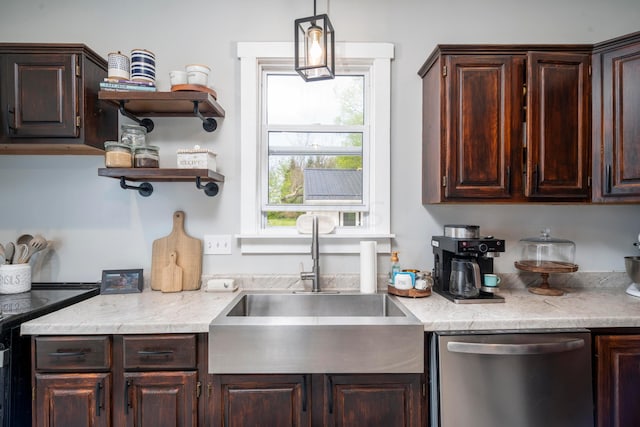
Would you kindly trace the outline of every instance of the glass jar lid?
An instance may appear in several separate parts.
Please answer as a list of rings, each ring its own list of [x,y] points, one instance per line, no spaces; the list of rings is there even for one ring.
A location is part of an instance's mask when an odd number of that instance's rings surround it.
[[[521,248],[521,261],[532,262],[537,265],[541,265],[545,263],[562,263],[573,264],[575,256],[575,243],[570,240],[551,237],[549,229],[540,230],[540,236],[521,239],[519,243]]]
[[[131,145],[128,144],[120,141],[105,141],[104,146],[105,147],[105,151],[122,151],[131,152]]]
[[[145,146],[141,146],[135,147],[134,152],[136,154],[158,154],[159,152],[159,147],[157,146],[151,145],[147,145]]]

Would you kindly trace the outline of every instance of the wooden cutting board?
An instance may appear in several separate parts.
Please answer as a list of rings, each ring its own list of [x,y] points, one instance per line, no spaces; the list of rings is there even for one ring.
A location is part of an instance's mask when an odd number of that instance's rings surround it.
[[[171,232],[168,236],[154,240],[152,248],[152,257],[151,288],[154,290],[161,290],[164,279],[164,268],[170,264],[170,256],[171,252],[176,252],[177,260],[176,265],[182,269],[183,276],[182,285],[182,290],[196,290],[200,288],[202,268],[202,253],[203,249],[202,240],[188,236],[185,232],[184,227],[185,213],[182,211],[176,211],[173,216],[173,228]]]
[[[177,255],[175,251],[170,253],[170,261],[168,265],[164,267],[162,272],[161,279],[161,292],[177,292],[182,291],[183,269],[177,265]]]

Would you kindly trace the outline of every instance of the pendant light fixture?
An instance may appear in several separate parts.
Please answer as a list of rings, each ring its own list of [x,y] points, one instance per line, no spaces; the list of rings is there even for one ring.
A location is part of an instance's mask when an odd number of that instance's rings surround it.
[[[334,30],[327,14],[316,15],[316,0],[314,0],[314,16],[295,20],[295,69],[305,81],[313,81],[318,80],[333,79],[335,75],[334,38]]]

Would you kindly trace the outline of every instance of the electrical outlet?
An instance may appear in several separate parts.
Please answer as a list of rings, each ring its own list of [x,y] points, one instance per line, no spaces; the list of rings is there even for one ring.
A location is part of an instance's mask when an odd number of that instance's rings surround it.
[[[204,255],[219,254],[231,254],[231,235],[204,235]]]

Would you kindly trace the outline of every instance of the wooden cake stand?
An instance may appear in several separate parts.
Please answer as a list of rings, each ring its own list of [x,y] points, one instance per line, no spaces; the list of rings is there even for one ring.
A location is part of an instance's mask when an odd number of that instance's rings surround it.
[[[542,278],[542,283],[538,286],[530,287],[528,288],[529,292],[541,295],[554,296],[560,296],[565,293],[560,289],[551,287],[548,281],[549,275],[551,273],[566,273],[578,271],[578,265],[571,263],[564,262],[546,261],[539,262],[535,261],[516,261],[514,266],[518,269],[530,272],[540,273]]]

